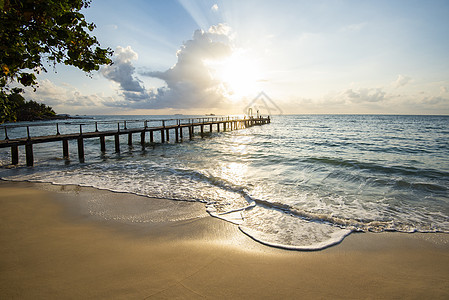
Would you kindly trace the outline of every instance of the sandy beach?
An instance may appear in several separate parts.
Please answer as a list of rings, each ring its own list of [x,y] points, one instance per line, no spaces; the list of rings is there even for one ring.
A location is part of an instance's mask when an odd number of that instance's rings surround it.
[[[73,186],[57,186],[46,184],[16,183],[2,181],[0,185],[0,294],[2,299],[195,299],[203,298],[220,299],[279,299],[283,298],[382,299],[394,298],[421,299],[447,299],[449,295],[449,234],[358,233],[349,235],[341,244],[319,251],[307,252],[282,250],[261,245],[245,235],[234,225],[208,216],[201,204],[155,199]],[[112,200],[147,201],[149,210],[154,210],[154,222],[138,224],[107,220],[91,216],[81,204],[83,197],[107,197]]]

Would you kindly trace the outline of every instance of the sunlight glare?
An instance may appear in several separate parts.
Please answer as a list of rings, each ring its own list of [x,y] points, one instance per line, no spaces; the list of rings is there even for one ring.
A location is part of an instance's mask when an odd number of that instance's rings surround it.
[[[244,178],[248,170],[248,168],[246,164],[233,162],[228,164],[223,164],[221,170],[221,176],[230,182],[237,185],[242,184]]]
[[[235,52],[229,57],[221,61],[216,61],[210,64],[215,79],[220,81],[225,95],[230,99],[236,101],[241,99],[246,96],[251,96],[257,93],[257,83],[260,76],[260,73],[255,59],[249,57],[240,51],[241,52]]]

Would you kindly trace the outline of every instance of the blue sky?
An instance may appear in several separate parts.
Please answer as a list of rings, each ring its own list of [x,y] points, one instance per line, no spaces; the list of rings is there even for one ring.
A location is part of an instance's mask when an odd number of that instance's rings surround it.
[[[115,50],[114,65],[102,68],[90,78],[72,67],[56,66],[56,74],[50,67],[48,72],[39,76],[40,87],[36,93],[27,92],[26,96],[53,106],[58,113],[85,114],[105,114],[240,113],[262,90],[286,113],[449,114],[449,1],[285,1],[260,1],[246,0],[208,1],[165,0],[139,1],[94,0],[89,8],[84,11],[86,19],[98,25],[94,32],[102,46]]]

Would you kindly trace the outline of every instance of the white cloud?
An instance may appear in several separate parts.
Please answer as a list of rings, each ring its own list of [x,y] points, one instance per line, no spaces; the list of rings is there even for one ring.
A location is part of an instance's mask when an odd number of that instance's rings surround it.
[[[210,27],[209,31],[197,30],[194,32],[193,39],[185,42],[177,53],[178,61],[173,67],[163,72],[155,71],[142,73],[142,75],[161,79],[165,81],[167,86],[159,89],[151,95],[154,97],[147,104],[146,108],[212,108],[221,107],[226,100],[223,94],[221,83],[214,79],[208,66],[207,61],[219,60],[228,57],[232,52],[232,48],[230,36],[230,27],[220,24],[219,25]]]
[[[221,23],[217,24],[219,25],[213,25],[208,29],[208,33],[217,35],[214,37],[216,38],[220,38],[224,39],[224,41],[228,42],[229,40],[231,31],[232,31],[231,27],[225,24]]]
[[[421,101],[423,104],[434,105],[443,104],[448,105],[449,103],[449,99],[441,97],[442,96],[432,96],[430,97],[426,97]]]
[[[393,85],[395,88],[399,88],[404,86],[408,84],[412,79],[411,77],[402,75],[400,73],[397,78],[393,83]]]
[[[124,97],[131,100],[136,101],[148,98],[145,88],[140,80],[134,75],[135,71],[135,68],[131,62],[138,59],[138,55],[129,45],[125,48],[118,46],[116,49],[113,60],[114,62],[112,65],[106,66],[101,69],[101,74],[106,78],[119,84]]]
[[[214,4],[211,8],[211,9],[213,12],[217,12],[219,9],[219,8],[217,4]]]
[[[357,89],[348,89],[341,93],[339,98],[348,100],[349,102],[354,103],[359,103],[368,102],[372,103],[376,102],[380,102],[384,100],[386,93],[383,89],[379,88],[361,88]]]
[[[39,88],[34,92],[31,88],[26,88],[25,97],[28,100],[33,100],[53,107],[57,113],[74,113],[81,109],[91,113],[96,109],[103,107],[103,103],[111,101],[111,98],[96,94],[86,95],[82,94],[76,87],[66,84],[56,85],[48,79],[44,79],[39,82]],[[102,110],[96,110],[97,112]]]
[[[114,98],[104,102],[105,106],[139,109],[184,109],[207,108],[222,108],[228,100],[225,96],[222,83],[213,77],[213,71],[208,63],[212,61],[223,59],[231,55],[233,50],[231,28],[223,23],[209,27],[208,31],[196,30],[191,40],[185,41],[176,54],[178,59],[175,65],[166,71],[151,71],[141,72],[140,75],[159,79],[165,81],[166,86],[146,90],[141,80],[137,76],[133,62],[138,59],[138,54],[129,47],[117,47],[114,58],[114,64],[103,68],[101,72],[105,78],[119,84],[120,90],[120,99]]]

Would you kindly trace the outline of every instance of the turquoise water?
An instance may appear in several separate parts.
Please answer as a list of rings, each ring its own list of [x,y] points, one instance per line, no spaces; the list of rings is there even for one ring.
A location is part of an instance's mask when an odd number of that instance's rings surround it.
[[[167,144],[147,145],[144,151],[140,146],[140,139],[136,134],[133,148],[127,147],[127,137],[123,136],[121,154],[115,154],[113,138],[107,139],[107,153],[101,154],[98,140],[85,140],[86,163],[80,164],[77,160],[76,143],[70,143],[70,161],[61,160],[62,146],[58,143],[35,146],[35,168],[10,166],[9,149],[0,149],[1,168],[0,177],[6,180],[23,180],[49,182],[57,184],[74,184],[179,201],[200,201],[211,215],[235,223],[244,233],[265,244],[292,249],[320,249],[339,242],[353,231],[449,232],[449,116],[307,115],[287,116],[273,116],[271,124],[233,131],[208,133],[204,138],[196,136],[194,140],[176,144],[173,136]],[[105,218],[141,223],[151,222],[143,211],[125,215],[109,208],[107,203],[91,203],[91,213]],[[32,135],[53,133],[55,125],[45,127],[31,127]],[[149,119],[143,116],[115,117],[96,117],[85,121],[121,119]],[[9,129],[9,137],[24,135],[19,129]],[[66,133],[73,127],[60,125],[61,132]],[[85,125],[83,132],[94,128]],[[113,123],[105,126],[118,127]],[[22,153],[20,163],[25,161]]]

